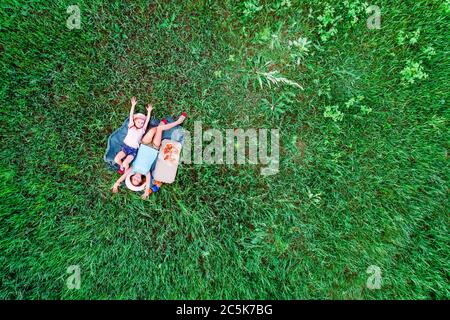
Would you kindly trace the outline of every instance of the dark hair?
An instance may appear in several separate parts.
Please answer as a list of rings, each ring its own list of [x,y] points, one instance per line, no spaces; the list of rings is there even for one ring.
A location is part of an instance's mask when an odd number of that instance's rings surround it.
[[[130,180],[131,184],[137,187],[142,186],[144,183],[145,185],[146,180],[146,176],[139,173],[136,173],[130,177]],[[132,177],[137,174],[138,174],[142,176],[142,178],[140,179],[142,179],[140,184],[136,185],[133,182]]]

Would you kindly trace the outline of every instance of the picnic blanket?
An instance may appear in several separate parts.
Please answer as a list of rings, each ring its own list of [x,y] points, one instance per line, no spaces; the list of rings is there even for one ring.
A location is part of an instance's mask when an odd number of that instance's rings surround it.
[[[116,171],[120,168],[114,161],[115,156],[121,149],[122,144],[125,137],[127,133],[128,129],[129,118],[127,117],[121,126],[121,127],[114,131],[108,138],[107,143],[107,147],[104,156],[104,160],[108,167],[112,170]],[[179,125],[167,130],[163,131],[162,136],[162,140],[167,139],[171,139],[179,142],[183,145],[184,139],[183,130],[178,130],[183,128]],[[158,126],[161,120],[155,119],[151,119],[148,126],[147,131],[154,127]],[[168,123],[176,121],[171,117],[166,118]],[[152,165],[151,171],[153,171],[156,161]]]

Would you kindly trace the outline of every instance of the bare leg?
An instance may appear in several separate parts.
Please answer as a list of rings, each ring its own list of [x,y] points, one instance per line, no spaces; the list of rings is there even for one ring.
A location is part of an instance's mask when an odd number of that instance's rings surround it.
[[[114,157],[114,162],[121,166],[122,166],[123,161],[122,163],[122,161],[125,156],[126,156],[125,152],[121,151],[116,155],[115,159]]]
[[[129,155],[128,155],[123,162],[122,166],[126,171],[128,169],[131,162],[133,161],[134,157],[135,156]]]
[[[157,127],[161,126],[163,131],[166,130],[168,130],[180,124],[185,120],[186,116],[182,115],[177,119],[177,120],[171,123],[165,124],[161,124]]]
[[[147,133],[142,139],[142,143],[145,144],[150,144],[153,139],[153,137],[156,131],[156,127],[154,127],[150,129]]]
[[[162,131],[167,130],[176,126],[179,123],[174,122],[173,123],[167,124],[162,124],[162,123],[156,127],[151,128],[149,132],[143,137],[142,142],[142,143],[147,144],[153,144],[154,146],[158,148],[160,146],[161,142],[162,135]]]
[[[185,115],[181,115],[177,120],[171,123],[165,124],[162,122],[156,127],[151,128],[149,132],[143,137],[142,142],[142,143],[146,144],[150,144],[152,143],[155,147],[159,148],[161,141],[162,135],[162,131],[168,130],[180,124],[184,121],[186,117]]]
[[[160,126],[156,127],[156,132],[153,138],[152,143],[156,148],[159,148],[161,144],[162,136],[163,129],[164,125],[158,125]]]

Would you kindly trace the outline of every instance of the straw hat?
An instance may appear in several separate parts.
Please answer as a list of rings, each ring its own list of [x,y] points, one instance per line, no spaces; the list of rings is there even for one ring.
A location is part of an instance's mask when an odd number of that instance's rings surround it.
[[[140,113],[136,113],[135,115],[134,113],[133,120],[136,121],[138,119],[142,119],[144,121],[146,120],[146,116],[144,114]]]
[[[146,181],[139,186],[136,186],[132,184],[131,180],[131,176],[135,174],[135,172],[131,171],[130,172],[127,176],[125,180],[126,187],[131,190],[137,192],[142,191],[144,190],[146,185]]]

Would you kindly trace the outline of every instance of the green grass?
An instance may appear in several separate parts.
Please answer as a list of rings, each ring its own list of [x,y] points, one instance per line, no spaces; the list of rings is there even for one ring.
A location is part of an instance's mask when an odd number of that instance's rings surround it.
[[[382,29],[370,31],[366,26],[367,14],[359,10],[354,16],[341,2],[327,1],[341,19],[321,28],[319,19],[327,6],[325,1],[290,1],[291,6],[276,6],[284,1],[260,1],[262,9],[250,14],[242,1],[114,1],[4,1],[0,4],[1,126],[2,137],[0,183],[0,298],[5,299],[332,299],[449,299],[448,167],[449,1],[376,1],[382,10]],[[138,195],[123,189],[115,196],[109,190],[118,174],[107,170],[102,159],[108,135],[121,124],[128,112],[130,96],[137,95],[141,112],[144,102],[153,101],[157,118],[187,110],[190,116],[184,127],[192,131],[194,121],[203,121],[203,128],[281,128],[280,173],[265,177],[260,174],[260,165],[181,165],[176,182],[143,202]],[[302,85],[304,90],[285,85],[260,88],[256,72],[279,71],[283,76]],[[311,42],[309,53],[297,64],[291,58],[287,41],[305,37]],[[368,266],[378,265],[383,273],[381,290],[369,290],[366,285]],[[68,30],[66,7],[77,3],[81,10],[81,30]],[[65,284],[69,265],[81,266],[81,290],[69,290]],[[428,78],[417,79],[403,71],[410,61],[419,63]],[[340,122],[324,116],[327,106],[336,106],[344,115]],[[284,95],[295,97],[271,110],[262,100],[277,101]],[[334,25],[337,33],[325,42],[319,37]],[[362,101],[346,109],[345,103],[356,96],[364,96]],[[417,29],[421,29],[417,41],[409,40]],[[436,55],[422,53],[430,45]],[[367,114],[361,111],[361,104],[373,110]],[[398,40],[402,32],[410,37],[405,41]],[[351,1],[361,10],[361,1]],[[353,16],[360,19],[352,26]]]

